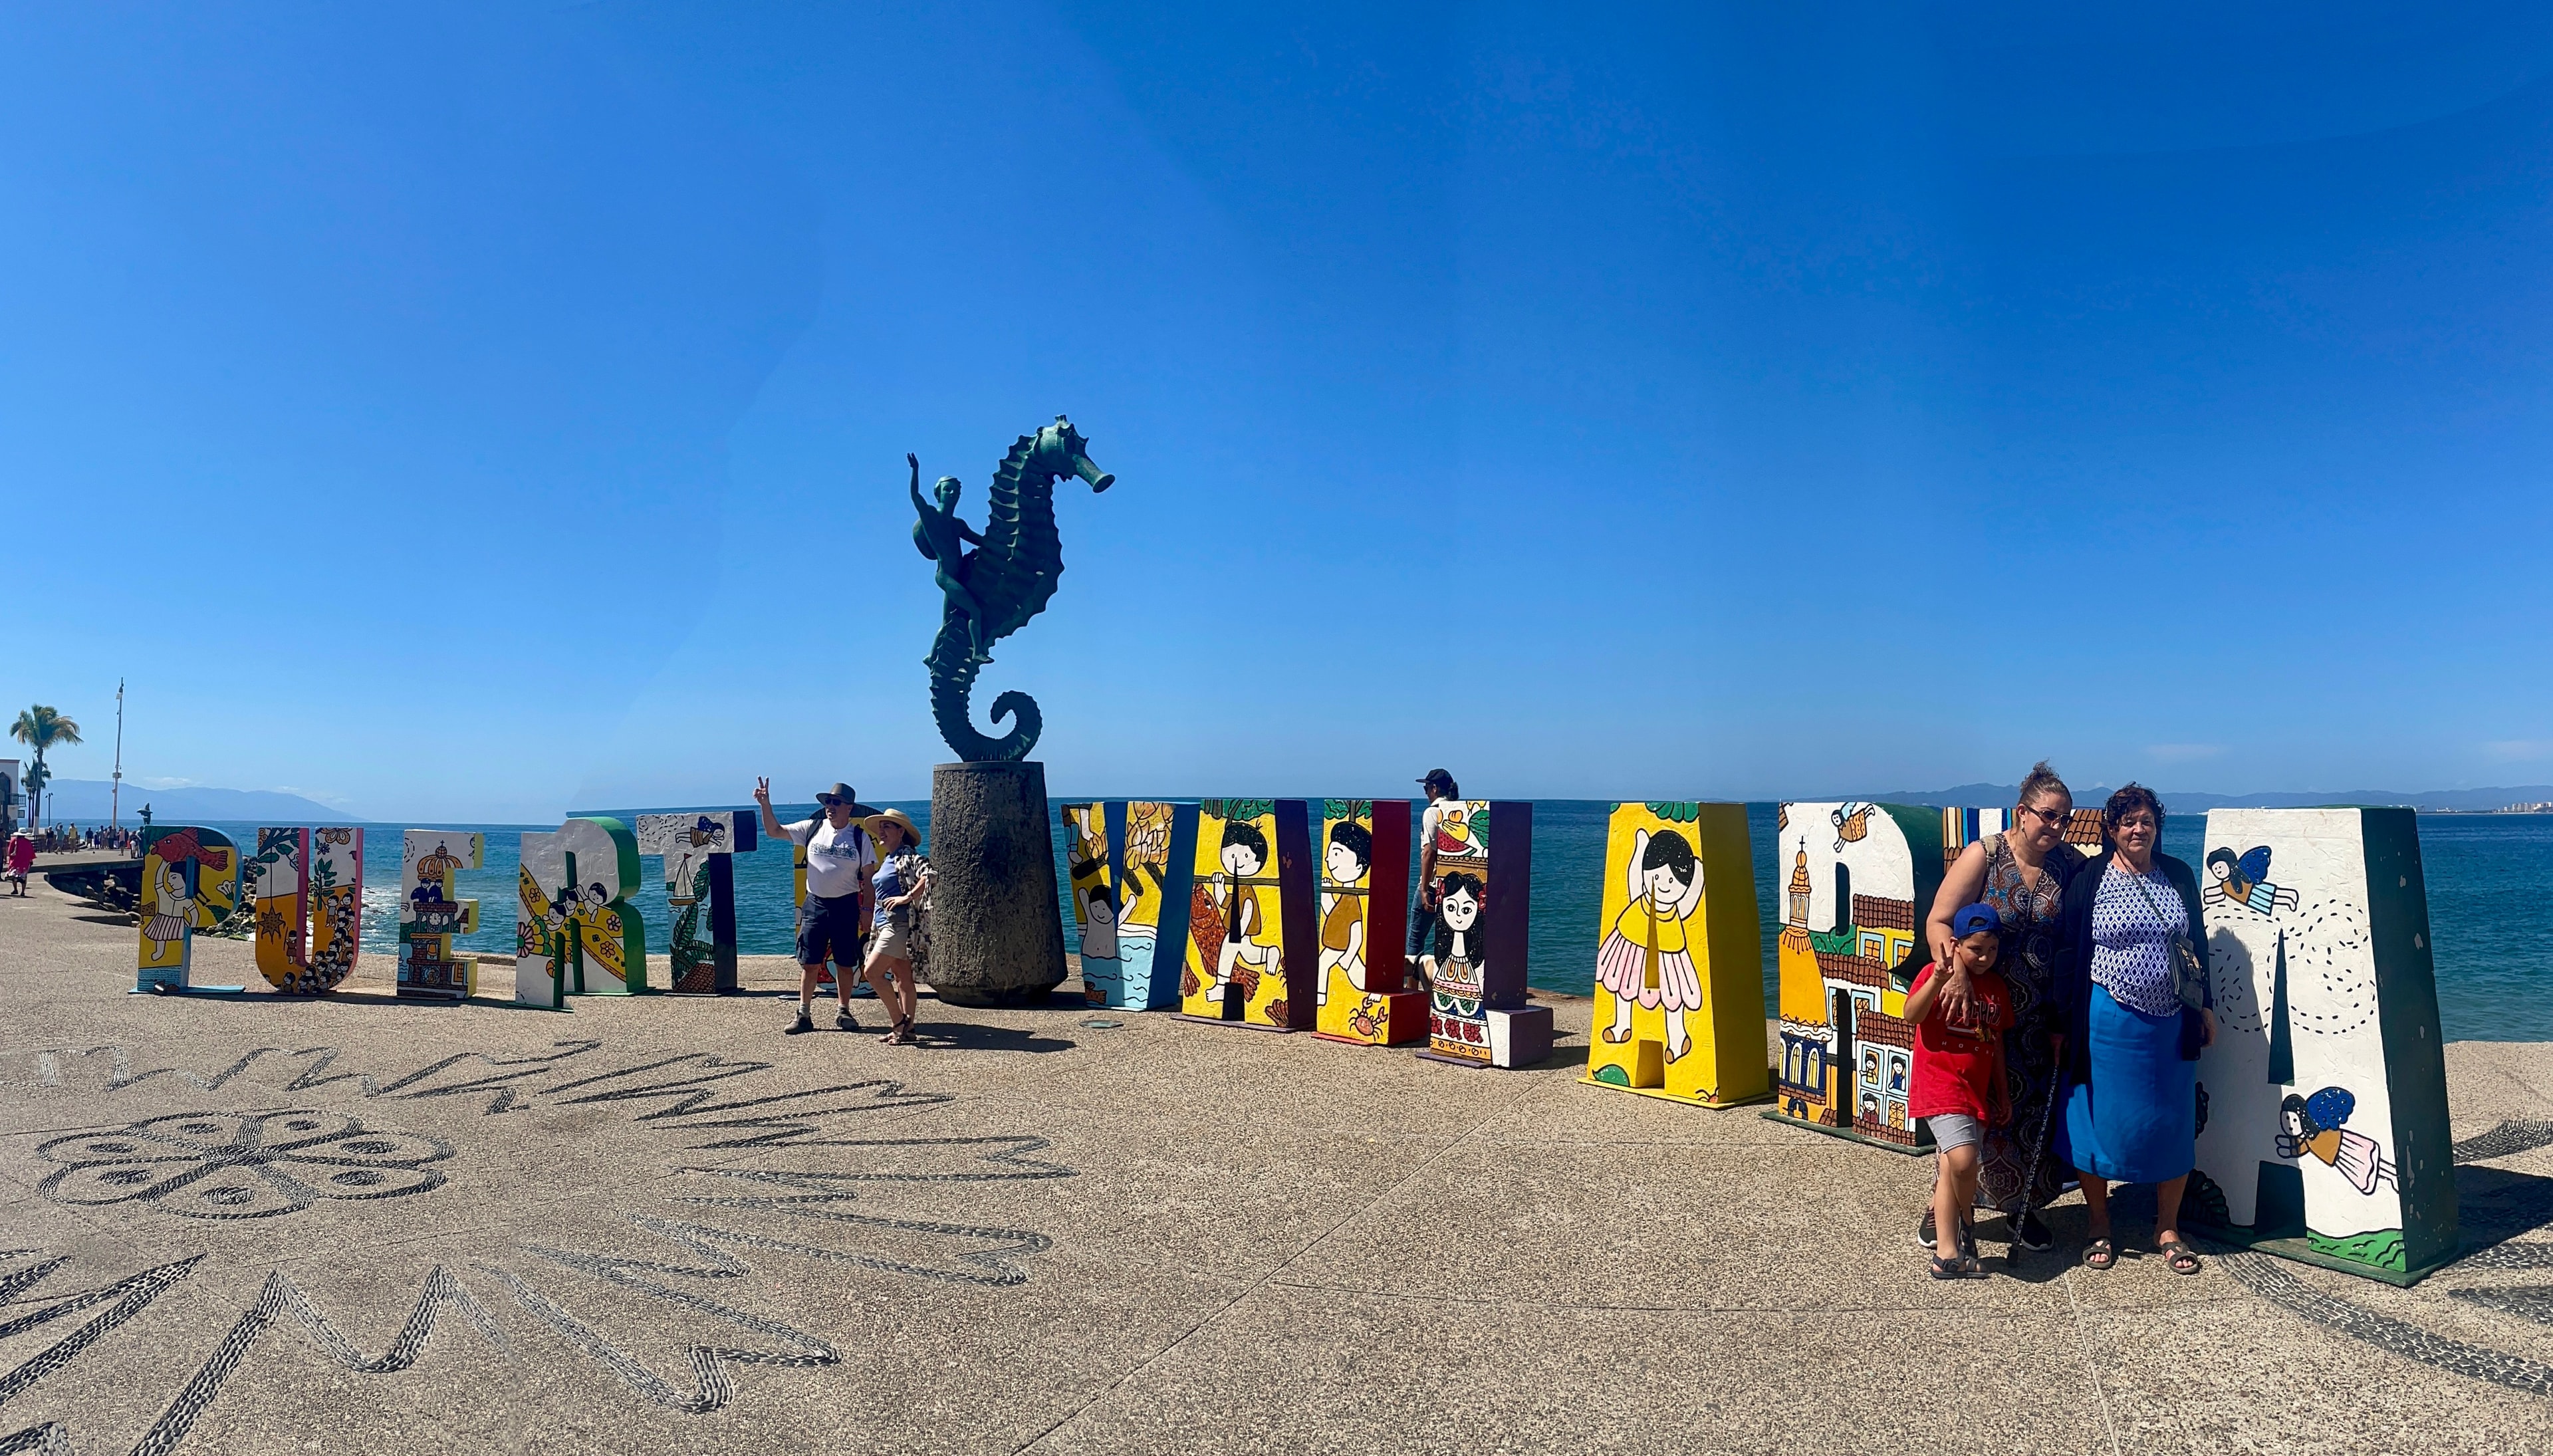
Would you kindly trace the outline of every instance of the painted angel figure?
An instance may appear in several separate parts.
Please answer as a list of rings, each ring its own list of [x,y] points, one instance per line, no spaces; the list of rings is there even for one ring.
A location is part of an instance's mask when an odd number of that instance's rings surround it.
[[[2266,882],[2272,851],[2268,845],[2256,846],[2237,856],[2228,848],[2212,849],[2205,858],[2205,868],[2212,882],[2202,893],[2207,904],[2226,903],[2243,906],[2263,916],[2274,915],[2278,909],[2295,909],[2300,901],[2296,891]]]
[[[1680,832],[1670,829],[1636,832],[1627,876],[1631,899],[1600,949],[1598,978],[1614,996],[1615,1021],[1601,1034],[1608,1043],[1619,1045],[1630,1040],[1634,1006],[1664,1008],[1668,1042],[1666,1061],[1672,1063],[1691,1050],[1685,1013],[1702,1005],[1701,979],[1693,955],[1695,942],[1689,924],[1703,900],[1705,876],[1691,844]]]
[[[2340,1086],[2327,1086],[2306,1098],[2289,1093],[2282,1101],[2279,1116],[2281,1130],[2275,1139],[2279,1157],[2293,1161],[2309,1155],[2335,1169],[2363,1194],[2373,1194],[2379,1182],[2390,1182],[2399,1187],[2396,1168],[2374,1139],[2344,1126],[2355,1109],[2355,1094]]]

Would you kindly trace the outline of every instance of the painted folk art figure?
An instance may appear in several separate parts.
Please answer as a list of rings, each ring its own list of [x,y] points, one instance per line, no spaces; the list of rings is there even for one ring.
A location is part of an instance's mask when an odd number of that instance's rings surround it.
[[[2259,1249],[2393,1283],[2408,1284],[2456,1256],[2460,1234],[2424,880],[2414,813],[2407,809],[2210,810],[2205,840],[2214,887],[2201,895],[2219,1035],[2200,1055],[2197,1162],[2183,1205],[2187,1216]],[[2280,884],[2265,879],[2275,855]]]
[[[558,832],[523,835],[518,875],[517,1001],[559,1007],[569,993],[646,993],[644,922],[627,900],[639,885],[639,857],[633,834],[615,818],[570,818]],[[599,972],[590,986],[585,972],[590,968]]]
[[[1419,958],[1429,977],[1428,1042],[1417,1056],[1468,1067],[1527,1065],[1550,1055],[1551,1008],[1527,1005],[1525,977],[1530,909],[1532,806],[1528,801],[1440,801],[1434,841],[1438,909],[1433,944]]]
[[[261,972],[276,990],[295,994],[320,994],[332,989],[352,973],[360,949],[365,831],[358,828],[260,828],[257,833],[258,852],[243,868],[243,877],[254,887],[256,958]]]
[[[733,854],[757,849],[757,816],[742,811],[638,816],[634,826],[638,853],[661,856],[672,926],[669,933],[670,988],[675,994],[729,994],[737,990],[737,944]]]
[[[1043,729],[1036,703],[1025,692],[1004,692],[991,704],[991,721],[1013,720],[1011,728],[998,739],[978,731],[969,721],[970,691],[992,643],[1019,630],[1052,600],[1062,566],[1054,508],[1054,484],[1060,479],[1079,478],[1099,494],[1115,482],[1087,458],[1087,443],[1064,417],[1017,440],[994,474],[985,528],[979,534],[957,517],[958,490],[955,480],[944,477],[932,503],[920,494],[918,458],[908,455],[912,473],[909,491],[918,518],[914,534],[917,547],[931,561],[944,597],[944,619],[928,658],[935,718],[945,739],[963,760],[1003,762],[1025,760]]]
[[[476,993],[477,959],[455,954],[454,939],[479,931],[479,901],[458,896],[456,876],[460,870],[485,867],[485,835],[413,828],[403,834],[396,994],[405,998],[464,999]]]
[[[1079,936],[1078,961],[1086,1002],[1096,1005],[1123,1005],[1125,993],[1119,923],[1121,905],[1110,849],[1112,824],[1106,805],[1093,803],[1060,805],[1059,813],[1065,832],[1066,879]]]
[[[1175,907],[1188,907],[1197,852],[1198,806],[1151,801],[1113,801],[1099,806],[1105,825],[1117,961],[1114,983],[1094,983],[1085,968],[1084,997],[1092,1004],[1137,1009],[1170,1009],[1182,1006],[1181,982],[1189,941]]]
[[[2257,845],[2238,855],[2230,848],[2210,849],[2204,861],[2209,883],[2202,893],[2202,901],[2209,906],[2225,903],[2242,906],[2261,916],[2275,916],[2280,911],[2298,908],[2298,892],[2266,882],[2272,852],[2270,845]]]
[[[1319,835],[1318,912],[1320,929],[1315,1031],[1324,1038],[1385,1047],[1423,1039],[1426,1034],[1427,994],[1404,986],[1404,964],[1399,952],[1400,914],[1409,897],[1407,887],[1412,818],[1408,801],[1325,800]]]
[[[1313,1022],[1313,958],[1306,950],[1314,940],[1307,804],[1303,800],[1205,800],[1199,807],[1189,906],[1186,962],[1180,980],[1181,1012],[1194,1018],[1279,1031],[1309,1030]]]
[[[1617,803],[1610,816],[1601,943],[1598,954],[1594,1039],[1585,1081],[1703,1105],[1727,1107],[1769,1095],[1764,1068],[1760,943],[1744,807],[1738,804]]]
[[[234,906],[241,872],[240,855],[231,840],[219,832],[201,827],[166,827],[146,830],[138,912],[140,938],[136,991],[237,993],[241,986],[193,987],[189,980],[192,933],[220,924]]]
[[[1777,944],[1781,1051],[1775,1105],[1764,1115],[1910,1153],[1930,1144],[1907,1110],[1914,1029],[1903,1017],[1906,994],[1923,959],[1917,906],[1930,906],[1942,880],[1943,814],[1937,808],[1855,802],[1784,803],[1777,809],[1777,840],[1788,870],[1783,889],[1784,922]]]

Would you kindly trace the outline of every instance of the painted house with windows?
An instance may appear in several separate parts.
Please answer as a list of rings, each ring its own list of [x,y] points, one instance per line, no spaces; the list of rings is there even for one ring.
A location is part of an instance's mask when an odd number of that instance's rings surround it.
[[[1908,1151],[1918,1146],[1918,1132],[1906,1112],[1913,1029],[1903,1020],[1904,998],[1919,959],[1917,906],[1930,904],[1942,870],[1943,812],[1933,808],[1845,802],[1779,805],[1778,834],[1791,862],[1784,893],[1784,924],[1777,944],[1781,1052],[1775,1106],[1767,1115]]]

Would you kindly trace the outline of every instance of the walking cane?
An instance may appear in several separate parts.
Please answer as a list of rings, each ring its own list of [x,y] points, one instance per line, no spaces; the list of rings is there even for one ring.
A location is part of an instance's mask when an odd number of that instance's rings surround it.
[[[2011,1240],[2007,1252],[2007,1266],[2017,1264],[2022,1249],[2021,1226],[2029,1215],[2038,1172],[2044,1157],[2052,1124],[2054,1100],[2063,1079],[2062,1041],[2060,1036],[2056,1042],[2048,1094],[2044,1102],[2037,1141],[2034,1145],[2020,1192],[2020,1211],[2010,1219]]]

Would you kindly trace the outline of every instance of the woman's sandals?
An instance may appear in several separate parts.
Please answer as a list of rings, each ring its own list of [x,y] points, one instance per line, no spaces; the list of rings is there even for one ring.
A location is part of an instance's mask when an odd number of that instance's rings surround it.
[[[2090,1239],[2085,1246],[2082,1262],[2085,1268],[2096,1271],[2105,1272],[2113,1268],[2118,1256],[2114,1241],[2107,1237]]]
[[[2161,1241],[2157,1251],[2164,1256],[2168,1267],[2174,1274],[2184,1276],[2194,1275],[2203,1267],[2198,1257],[2186,1242],[2179,1239]]]

